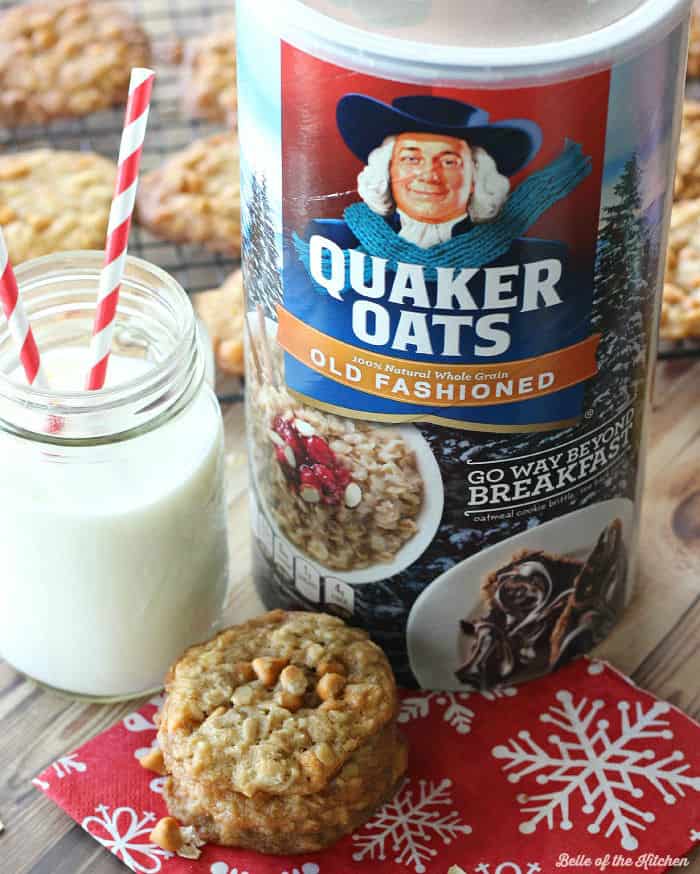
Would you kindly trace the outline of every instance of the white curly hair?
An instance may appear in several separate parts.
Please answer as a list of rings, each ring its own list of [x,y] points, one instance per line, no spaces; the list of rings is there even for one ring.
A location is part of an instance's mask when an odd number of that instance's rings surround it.
[[[498,214],[506,201],[510,190],[510,183],[507,177],[499,173],[494,160],[483,147],[471,147],[474,188],[469,204],[468,215],[474,223],[488,222]],[[389,136],[369,154],[367,165],[358,176],[358,192],[363,201],[375,212],[383,216],[391,215],[396,208],[391,189],[390,166],[396,140],[396,136]]]

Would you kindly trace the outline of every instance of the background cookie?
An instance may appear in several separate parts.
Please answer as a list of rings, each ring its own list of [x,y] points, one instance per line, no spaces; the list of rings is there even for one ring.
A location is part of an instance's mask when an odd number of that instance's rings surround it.
[[[216,122],[225,122],[231,126],[235,126],[237,111],[235,35],[232,22],[222,22],[216,32],[190,41],[186,44],[183,67],[183,110],[191,117],[205,119]]]
[[[232,131],[196,141],[171,157],[158,169],[146,174],[141,180],[137,197],[137,220],[155,235],[174,242],[201,244],[214,251],[235,255],[240,253],[241,236],[240,217],[239,150],[237,136]]]
[[[0,15],[0,125],[11,126],[46,122],[61,117],[81,116],[126,101],[131,66],[148,66],[150,56],[148,37],[139,25],[119,6],[109,3],[91,3],[86,0],[58,0],[47,2],[21,3]]]
[[[12,262],[16,264],[28,259],[63,250],[100,249],[104,246],[109,212],[117,166],[103,157],[90,153],[41,149],[33,151],[0,156],[0,219]]]
[[[662,339],[677,340],[700,337],[700,199],[676,202],[672,212],[667,259],[660,332]]]
[[[212,342],[217,365],[224,373],[242,376],[244,372],[244,360],[243,339],[245,315],[242,273],[239,269],[225,280],[219,288],[199,293],[192,298],[195,310],[205,323]]]
[[[685,100],[683,110],[683,118],[674,190],[674,200],[685,200],[700,196],[700,102],[691,100]]]

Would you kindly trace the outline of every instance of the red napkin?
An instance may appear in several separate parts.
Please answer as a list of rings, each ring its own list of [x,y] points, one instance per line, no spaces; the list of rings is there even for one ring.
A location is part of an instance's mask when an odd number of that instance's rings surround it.
[[[454,863],[468,874],[555,874],[558,870],[599,871],[626,868],[658,873],[675,866],[696,842],[700,845],[700,727],[681,712],[636,688],[630,681],[603,663],[581,659],[556,673],[518,688],[505,688],[489,693],[403,692],[400,721],[411,745],[409,776],[397,796],[364,827],[329,850],[305,856],[277,857],[208,845],[197,862],[164,853],[149,841],[150,830],[166,810],[161,794],[163,779],[143,770],[137,761],[155,741],[154,715],[161,701],[157,698],[75,752],[56,760],[33,783],[71,815],[87,832],[134,871],[149,874],[358,874],[371,870],[380,874],[445,874]]]

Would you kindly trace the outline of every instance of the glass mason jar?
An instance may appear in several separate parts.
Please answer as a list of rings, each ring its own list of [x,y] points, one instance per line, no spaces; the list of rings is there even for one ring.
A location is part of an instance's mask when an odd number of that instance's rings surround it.
[[[21,264],[15,272],[50,383],[71,388],[38,389],[27,386],[5,323],[0,331],[0,584],[0,654],[19,671],[56,690],[107,700],[140,695],[161,687],[166,670],[187,646],[210,636],[217,628],[228,588],[228,547],[223,475],[223,431],[219,405],[205,378],[205,361],[190,301],[180,285],[162,270],[139,259],[128,257],[120,298],[106,388],[97,392],[84,391],[102,253],[84,251],[52,255]]]

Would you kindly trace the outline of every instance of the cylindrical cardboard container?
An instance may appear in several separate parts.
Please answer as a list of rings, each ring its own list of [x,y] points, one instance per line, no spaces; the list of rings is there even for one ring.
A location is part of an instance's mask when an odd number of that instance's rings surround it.
[[[368,630],[389,655],[401,683],[448,689],[479,688],[522,682],[591,649],[611,631],[631,595],[638,529],[645,432],[685,69],[690,0],[621,0],[604,4],[534,1],[470,3],[286,1],[270,16],[269,5],[238,0],[239,70],[245,280],[248,299],[247,404],[256,585],[267,606],[334,611]]]

